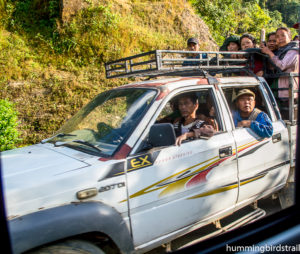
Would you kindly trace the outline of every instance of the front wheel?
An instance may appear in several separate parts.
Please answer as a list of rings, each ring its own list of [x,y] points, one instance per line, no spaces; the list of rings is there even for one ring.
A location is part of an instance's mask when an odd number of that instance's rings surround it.
[[[27,254],[105,254],[101,249],[94,244],[87,241],[79,240],[69,240],[60,243],[56,243],[52,245],[46,246],[29,253]]]

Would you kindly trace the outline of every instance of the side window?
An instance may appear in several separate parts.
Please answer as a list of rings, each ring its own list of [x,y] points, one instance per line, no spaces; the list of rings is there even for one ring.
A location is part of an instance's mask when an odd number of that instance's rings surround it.
[[[198,133],[199,137],[208,138],[224,129],[220,119],[220,115],[212,89],[203,89],[197,90],[179,93],[170,98],[161,111],[155,121],[155,124],[170,123],[169,127],[165,128],[161,125],[161,128],[157,125],[153,128],[150,131],[142,142],[137,150],[138,153],[146,151],[155,147],[168,146],[171,142],[170,132],[174,131],[176,137],[179,137],[185,133],[193,132],[193,128],[199,128],[199,131],[195,131],[195,135]],[[187,99],[192,97],[193,104],[190,108],[186,106],[183,98]],[[194,136],[185,138],[182,142],[189,142],[195,139]],[[153,137],[159,137],[154,141]],[[190,119],[187,121],[184,119]],[[155,133],[152,133],[154,129]],[[159,139],[165,139],[162,141]]]
[[[177,123],[184,120],[187,114],[186,110],[179,106],[179,99],[183,97],[188,94],[192,94],[197,100],[198,105],[195,114],[195,120],[200,120],[205,121],[206,124],[212,125],[216,132],[223,129],[220,123],[220,115],[217,108],[215,99],[211,89],[201,89],[203,90],[192,91],[181,93],[176,95],[169,100],[157,118],[156,123],[170,123],[175,125]]]
[[[223,87],[222,89],[229,107],[231,111],[232,112],[236,110],[237,110],[235,103],[235,100],[236,96],[240,90],[244,89],[248,89],[254,93],[255,95],[255,107],[268,114],[268,115],[271,119],[270,113],[267,106],[266,107],[266,102],[264,97],[261,93],[258,86],[255,87],[251,86],[253,87],[242,86],[244,87],[238,86],[240,87]]]

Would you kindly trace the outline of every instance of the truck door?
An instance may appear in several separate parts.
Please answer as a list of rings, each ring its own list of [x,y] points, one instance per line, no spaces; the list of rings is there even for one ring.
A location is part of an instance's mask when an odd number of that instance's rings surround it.
[[[179,146],[159,147],[143,152],[136,153],[127,159],[128,200],[130,209],[130,216],[133,236],[135,246],[143,247],[152,241],[158,241],[160,237],[171,234],[189,227],[200,221],[205,224],[220,214],[230,213],[234,208],[236,202],[238,190],[237,186],[237,162],[233,154],[235,147],[234,140],[230,132],[226,131],[222,122],[222,116],[212,90],[213,89],[196,90],[200,103],[205,102],[209,94],[213,99],[219,130],[214,136],[208,139],[198,139],[187,141]],[[157,113],[154,119],[150,122],[149,127],[164,114],[169,103],[165,103]]]
[[[288,175],[288,170],[289,166],[287,146],[288,142],[288,137],[286,129],[284,126],[283,122],[277,119],[272,108],[268,97],[263,88],[257,85],[255,86],[240,86],[223,87],[223,91],[230,106],[234,107],[232,100],[232,96],[237,93],[239,89],[247,88],[256,93],[256,107],[268,114],[272,121],[273,125],[273,136],[269,138],[261,138],[249,128],[235,128],[233,131],[233,135],[235,139],[237,148],[239,176],[239,185],[240,187],[238,200],[238,204],[242,206],[244,204],[248,202],[249,203],[273,192],[284,186],[286,180]]]

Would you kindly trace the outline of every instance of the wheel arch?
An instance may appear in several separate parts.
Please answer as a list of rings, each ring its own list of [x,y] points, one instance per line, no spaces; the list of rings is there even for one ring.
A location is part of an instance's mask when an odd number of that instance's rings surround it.
[[[96,234],[108,237],[119,249],[123,253],[131,253],[134,249],[131,235],[123,218],[115,209],[102,203],[96,202],[81,202],[79,203],[74,203],[48,209],[43,210],[22,216],[9,221],[9,228],[11,236],[12,247],[14,253],[21,253],[40,246],[64,239],[82,236],[92,235],[96,236]]]

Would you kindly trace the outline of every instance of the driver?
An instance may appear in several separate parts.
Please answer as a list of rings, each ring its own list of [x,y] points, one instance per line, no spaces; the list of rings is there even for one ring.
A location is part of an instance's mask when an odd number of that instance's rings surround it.
[[[181,116],[174,121],[174,126],[176,137],[176,145],[181,145],[182,141],[191,138],[198,138],[201,136],[205,136],[210,137],[214,134],[214,130],[212,126],[207,124],[203,120],[199,120],[196,115],[196,112],[198,108],[198,101],[197,97],[195,93],[188,93],[181,95],[178,99],[178,108],[180,112]]]

